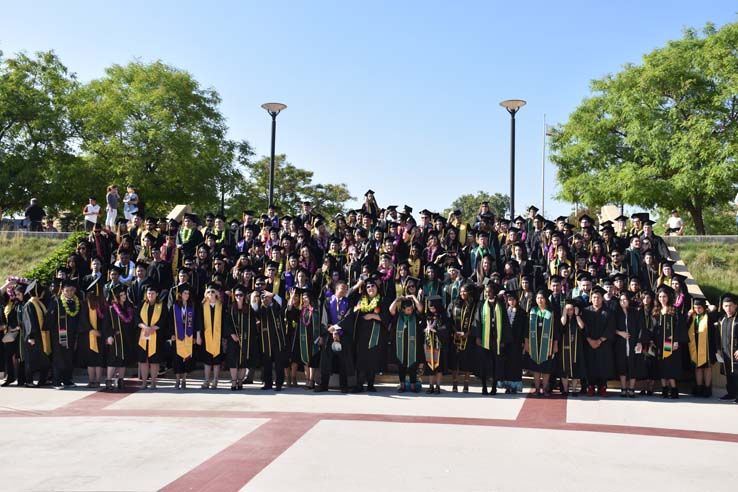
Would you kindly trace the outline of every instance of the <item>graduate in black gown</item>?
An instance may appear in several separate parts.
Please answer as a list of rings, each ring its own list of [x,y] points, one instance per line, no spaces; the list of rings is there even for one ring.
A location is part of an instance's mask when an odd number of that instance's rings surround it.
[[[247,368],[252,369],[258,365],[260,360],[260,334],[257,328],[257,315],[251,307],[247,294],[247,290],[244,286],[240,285],[234,288],[234,301],[228,309],[226,317],[226,363],[230,371],[231,379],[231,391],[243,389],[243,381],[245,377]]]
[[[501,359],[502,363],[497,387],[504,388],[506,394],[514,394],[522,391],[523,351],[524,343],[527,336],[528,324],[528,314],[519,306],[519,291],[506,291],[505,295],[507,303],[506,314],[508,318],[508,323],[510,327],[511,339],[501,348],[502,354]]]
[[[102,332],[105,345],[105,364],[107,368],[106,381],[106,390],[123,389],[126,366],[135,359],[135,353],[134,346],[131,342],[137,330],[135,325],[136,321],[135,311],[128,299],[126,290],[121,284],[112,288],[110,292],[111,298],[104,320]]]
[[[712,366],[716,361],[716,355],[718,351],[719,339],[717,332],[717,313],[708,312],[706,298],[694,298],[692,309],[688,312],[688,339],[690,359],[695,369],[695,386],[692,391],[694,396],[709,398],[712,394]]]
[[[425,298],[425,309],[424,313],[425,319],[424,338],[425,368],[430,377],[429,386],[425,393],[441,394],[440,385],[443,374],[447,369],[450,347],[450,322],[443,307],[442,297],[438,295],[432,295]]]
[[[525,351],[528,355],[526,359],[528,368],[533,374],[533,395],[540,396],[549,395],[549,379],[554,368],[555,356],[558,351],[558,343],[560,328],[560,322],[550,304],[549,298],[550,292],[546,289],[539,289],[535,296],[535,304],[528,313],[528,331],[525,346]]]
[[[82,305],[79,298],[76,294],[76,287],[73,282],[66,280],[62,282],[61,295],[53,299],[47,312],[45,325],[48,326],[51,334],[53,383],[54,389],[59,389],[76,386],[73,381],[74,357],[74,349],[80,329]]]
[[[264,290],[266,280],[262,275],[255,278],[255,289],[251,295],[251,306],[257,317],[257,326],[260,332],[260,347],[263,385],[261,390],[270,390],[281,391],[284,383],[284,371],[287,359],[287,347],[281,305],[282,299],[276,294]],[[273,371],[276,372],[276,381],[272,380]]]
[[[477,303],[475,297],[475,288],[473,283],[464,283],[459,290],[459,296],[448,307],[448,316],[451,323],[451,333],[453,341],[450,364],[452,372],[453,381],[452,392],[458,392],[458,378],[459,372],[463,372],[464,382],[463,390],[466,394],[469,390],[469,376],[474,369],[476,346],[474,340],[470,340],[478,322],[478,316]]]
[[[353,351],[353,324],[346,323],[340,326],[338,324],[352,312],[352,304],[349,298],[349,289],[347,283],[343,280],[338,280],[335,286],[335,293],[328,297],[324,303],[322,327],[323,327],[320,365],[321,373],[320,385],[316,386],[315,392],[327,392],[331,374],[338,372],[340,389],[342,393],[348,393],[348,375],[354,374]]]
[[[581,303],[576,300],[566,301],[561,316],[561,329],[559,345],[559,359],[561,379],[564,392],[573,396],[579,395],[581,380],[586,377],[584,353],[585,325]]]
[[[171,356],[172,365],[175,375],[175,389],[186,389],[187,376],[194,368],[194,346],[197,329],[198,312],[201,308],[200,304],[194,300],[194,294],[190,285],[185,283],[180,284],[170,310],[171,342],[174,346]]]
[[[107,308],[103,293],[103,287],[99,277],[89,285],[83,287],[85,294],[81,316],[81,328],[78,340],[78,358],[82,364],[87,367],[88,377],[87,388],[99,388],[102,379],[105,363],[105,345],[102,334]]]
[[[320,351],[323,341],[321,334],[323,330],[322,323],[323,318],[321,306],[312,291],[308,289],[297,288],[293,297],[288,304],[288,310],[292,309],[297,312],[298,319],[296,333],[297,352],[304,368],[306,380],[306,389],[315,389],[315,383],[320,366]],[[297,296],[301,297],[301,301],[298,305]]]
[[[160,363],[165,362],[164,345],[168,337],[168,311],[163,302],[158,299],[158,291],[156,286],[149,284],[146,289],[144,301],[136,312],[136,325],[139,329],[136,351],[141,379],[141,389],[146,389],[148,385],[148,377],[151,377],[151,389],[156,389]]]
[[[614,315],[604,307],[604,299],[605,291],[600,287],[594,287],[590,296],[591,305],[584,310],[585,332],[585,342],[584,349],[587,372],[587,395],[594,397],[596,393],[603,397],[607,395],[607,381],[614,374],[612,344],[615,334],[615,328]]]
[[[50,364],[50,357],[52,348],[50,334],[45,323],[46,307],[42,301],[44,292],[37,282],[31,282],[26,289],[26,295],[30,297],[23,307],[22,328],[23,341],[26,345],[25,372],[27,382],[36,387],[42,386],[47,383]],[[37,383],[33,384],[36,373],[38,376]]]
[[[390,304],[389,311],[392,317],[391,334],[393,338],[398,367],[399,385],[398,392],[403,393],[407,390],[417,392],[416,384],[418,368],[424,361],[424,336],[425,323],[421,317],[422,307],[417,297],[403,296],[397,298]],[[409,376],[409,388],[407,385]]]
[[[482,395],[497,394],[497,382],[502,374],[502,363],[503,350],[506,344],[513,340],[504,298],[498,298],[499,286],[494,282],[486,278],[484,286],[484,297],[478,304],[477,323],[474,328],[473,335],[476,347],[477,362],[476,367],[476,373],[482,382]],[[491,390],[488,391],[488,379],[492,380]]]
[[[682,372],[682,346],[688,343],[688,338],[685,318],[681,314],[674,306],[675,294],[673,288],[663,284],[657,291],[657,301],[654,313],[654,320],[653,339],[655,347],[658,370],[662,385],[662,398],[678,399],[679,395],[677,381]]]
[[[737,388],[738,390],[738,317],[737,313],[738,307],[738,295],[727,293],[721,297],[721,306],[723,314],[719,321],[719,330],[720,352],[723,359],[723,366],[726,378],[726,384],[727,394],[721,397],[721,400],[734,400],[738,404]]]
[[[201,307],[198,311],[198,316],[196,324],[196,343],[199,347],[199,357],[204,366],[204,380],[201,389],[217,389],[221,364],[224,358],[223,347],[223,340],[225,333],[226,308],[220,297],[220,288],[214,284],[207,284],[204,299]]]
[[[619,307],[614,311],[615,317],[615,338],[614,343],[616,371],[621,383],[621,397],[635,398],[635,382],[646,377],[646,367],[645,354],[650,342],[649,332],[645,328],[643,318],[637,308],[631,305],[631,294],[627,292],[620,292],[619,297]]]

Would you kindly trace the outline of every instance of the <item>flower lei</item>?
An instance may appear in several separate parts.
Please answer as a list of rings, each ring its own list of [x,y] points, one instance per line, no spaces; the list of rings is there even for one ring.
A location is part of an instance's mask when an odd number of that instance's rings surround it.
[[[314,308],[310,305],[306,307],[303,307],[301,315],[302,315],[302,320],[304,325],[306,326],[310,326],[311,324],[311,320]]]
[[[193,229],[187,228],[183,228],[181,232],[182,232],[182,241],[185,243],[189,242],[191,236],[193,231]]]
[[[78,315],[80,311],[80,304],[79,300],[76,296],[73,298],[75,306],[73,310],[70,310],[66,298],[63,299],[62,306],[64,310],[69,317],[74,317]]]
[[[380,300],[380,296],[378,295],[371,299],[367,296],[363,296],[360,301],[357,307],[357,310],[363,313],[376,312],[378,313],[379,311],[378,305]]]
[[[133,313],[129,306],[126,311],[126,314],[123,313],[120,308],[118,303],[114,303],[113,308],[117,314],[121,319],[124,323],[128,323],[132,321],[133,317]]]

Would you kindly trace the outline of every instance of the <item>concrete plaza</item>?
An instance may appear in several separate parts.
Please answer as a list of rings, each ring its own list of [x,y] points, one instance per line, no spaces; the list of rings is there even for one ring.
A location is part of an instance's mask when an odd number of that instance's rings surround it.
[[[394,385],[383,385],[377,394],[315,394],[296,387],[279,393],[260,391],[258,384],[233,393],[222,382],[220,390],[174,390],[166,379],[158,390],[107,392],[78,388],[61,391],[9,387],[0,389],[1,486],[2,491],[302,491],[402,491],[579,490],[678,490],[691,489],[732,490],[738,475],[733,458],[738,452],[738,405],[683,396],[677,401],[654,398],[620,399],[614,391],[606,398],[531,398],[524,395],[481,396],[479,388],[472,386],[470,394],[445,392],[440,395],[396,394]]]

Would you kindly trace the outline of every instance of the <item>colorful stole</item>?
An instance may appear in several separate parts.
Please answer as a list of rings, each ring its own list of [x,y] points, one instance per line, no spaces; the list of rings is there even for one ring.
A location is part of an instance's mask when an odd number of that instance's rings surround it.
[[[407,316],[403,314],[398,318],[396,334],[396,354],[399,361],[408,367],[413,365],[416,361],[417,349],[417,320],[415,314]],[[407,361],[405,358],[406,351],[404,334],[407,330]],[[400,326],[402,323],[402,329]]]
[[[191,306],[187,306],[183,309],[179,304],[175,303],[173,307],[175,326],[175,330],[176,354],[181,358],[186,360],[192,357],[193,347],[194,319],[194,310]]]
[[[162,311],[162,303],[158,302],[154,303],[154,309],[153,316],[149,320],[148,309],[151,305],[146,300],[142,306],[140,313],[141,321],[147,326],[156,326],[156,324],[160,319]],[[156,354],[157,336],[157,332],[155,329],[150,333],[148,341],[145,337],[143,328],[141,330],[138,345],[147,352],[147,356],[151,357]]]
[[[214,309],[214,321],[210,313],[211,308],[208,302],[206,302],[203,309],[205,345],[206,351],[212,355],[212,357],[217,357],[221,352],[221,339],[222,317],[222,304],[220,301],[216,301]]]
[[[485,350],[490,350],[491,323],[489,302],[485,301],[482,308],[481,318],[482,326],[482,342],[481,340],[482,346]],[[496,355],[500,353],[501,338],[503,322],[502,319],[503,314],[501,305],[499,302],[495,302],[495,310],[496,340]]]
[[[669,314],[661,316],[661,320],[663,333],[663,345],[662,358],[666,359],[672,355],[673,351],[674,322],[674,316]]]
[[[466,304],[461,307],[460,312],[460,327],[462,332],[468,334],[470,330],[471,321],[473,316],[470,313],[474,311],[474,306],[470,307]],[[454,340],[457,350],[461,351],[465,351],[468,341],[468,337],[464,338],[460,335],[454,332]]]
[[[300,353],[302,362],[307,366],[312,355],[311,347],[313,341],[319,332],[320,325],[319,310],[307,308],[303,311],[309,314],[310,318],[308,321],[310,322],[310,326],[306,326],[304,314],[300,313],[299,333],[300,347]]]
[[[630,259],[630,269],[631,275],[637,275],[640,271],[640,251],[631,249],[629,257]]]
[[[690,357],[697,367],[707,364],[709,360],[707,355],[708,345],[707,336],[708,338],[708,318],[707,314],[699,315],[695,314],[690,325],[689,334],[689,341]]]
[[[329,305],[329,312],[331,319],[331,324],[336,324],[343,319],[346,314],[348,310],[348,298],[345,297],[340,300],[340,305],[337,297],[334,294],[331,298]]]
[[[99,353],[99,350],[97,336],[91,331],[94,330],[98,330],[98,319],[97,310],[90,307],[89,302],[88,303],[88,311],[90,324],[92,328],[88,333],[89,339],[89,344],[90,350],[96,353]]]
[[[440,357],[441,343],[436,333],[428,331],[425,335],[425,343],[424,350],[426,359],[426,363],[430,369],[434,371],[439,367],[440,361]],[[438,322],[434,318],[433,323]]]
[[[573,374],[573,362],[576,361],[577,355],[579,331],[578,326],[575,320],[569,320],[569,322],[565,329],[564,342],[562,349],[563,351],[562,364],[562,368],[566,369],[568,364],[568,375],[570,378]]]
[[[531,357],[536,364],[540,364],[548,359],[551,352],[551,348],[553,343],[552,322],[552,313],[548,310],[541,310],[536,306],[530,311],[529,324],[529,340]],[[539,317],[543,319],[543,328],[540,341],[538,340],[537,327]],[[545,354],[543,351],[545,348]]]
[[[46,312],[46,308],[37,297],[32,297],[30,301],[35,310],[40,331],[43,350],[44,354],[48,356],[51,354],[52,349],[50,332],[48,330],[44,330],[44,325]]]
[[[61,319],[61,315],[60,311],[64,310],[64,306],[59,306],[60,309],[57,313],[57,325],[59,329],[59,342],[62,347],[69,348],[68,341],[68,319],[69,315],[65,311],[64,320],[65,318],[64,326],[62,326]],[[62,296],[58,302],[61,303],[67,302]]]

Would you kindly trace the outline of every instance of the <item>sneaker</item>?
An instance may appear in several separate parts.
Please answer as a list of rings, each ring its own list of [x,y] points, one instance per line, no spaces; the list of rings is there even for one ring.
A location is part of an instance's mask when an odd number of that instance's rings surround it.
[[[62,384],[56,385],[57,384],[53,385],[53,389],[58,390],[63,390],[64,388],[64,386],[60,385]]]
[[[592,397],[596,396],[595,395],[595,391],[594,386],[591,385],[587,387],[587,396]]]

